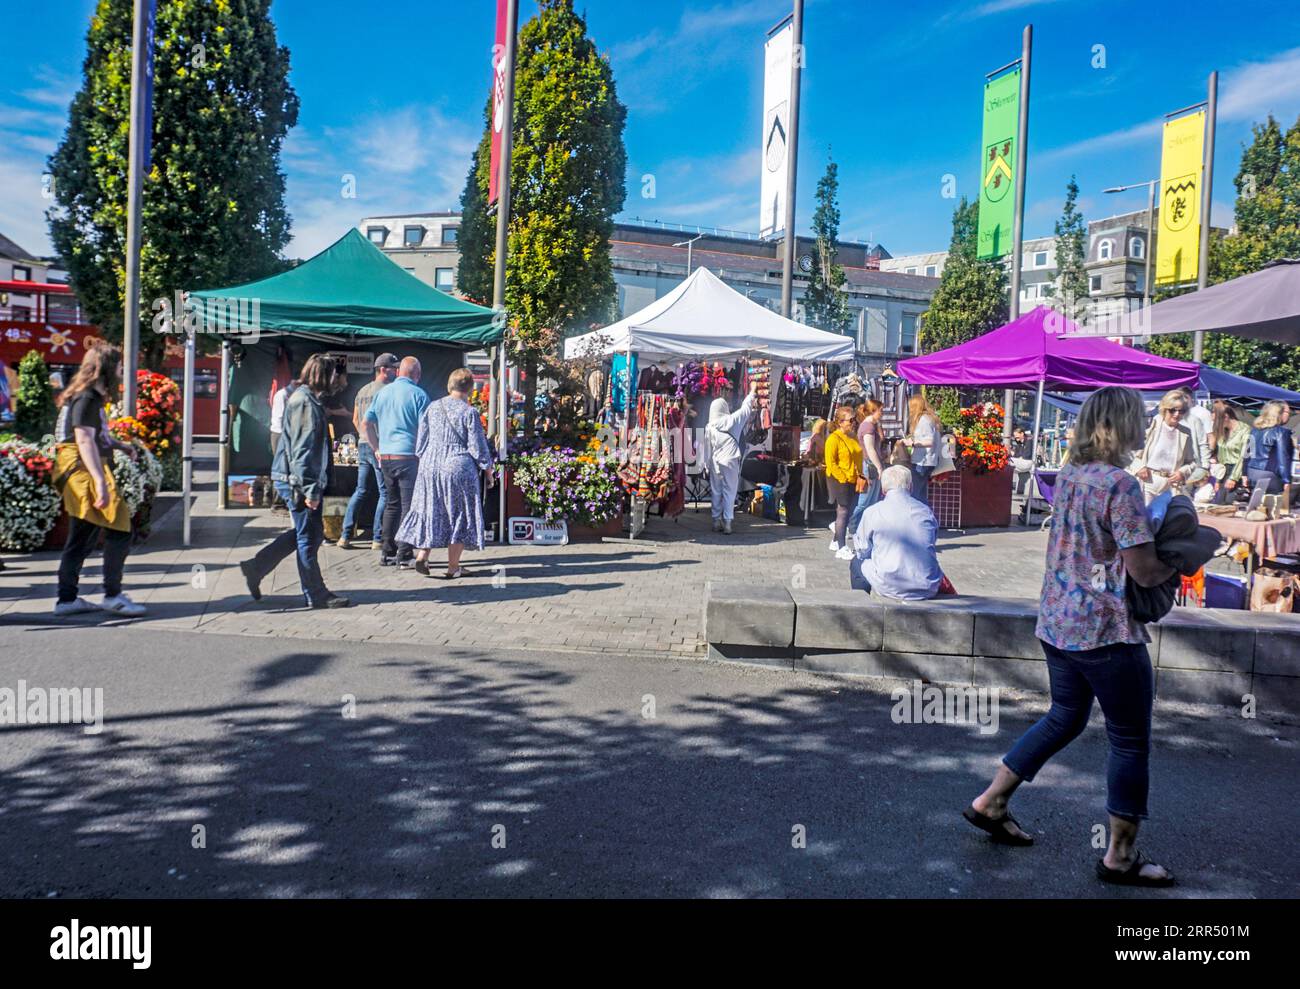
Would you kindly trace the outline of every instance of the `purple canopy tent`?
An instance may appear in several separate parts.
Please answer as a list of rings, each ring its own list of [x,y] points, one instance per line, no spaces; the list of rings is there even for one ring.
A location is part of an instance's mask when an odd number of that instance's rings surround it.
[[[1103,339],[1077,335],[1080,331],[1075,322],[1042,305],[1015,320],[976,339],[935,353],[898,362],[897,372],[913,385],[925,385],[1036,390],[1033,459],[1036,463],[1044,391],[1088,391],[1111,385],[1129,386],[1140,390],[1164,390],[1182,386],[1197,387],[1199,365],[1160,357]]]

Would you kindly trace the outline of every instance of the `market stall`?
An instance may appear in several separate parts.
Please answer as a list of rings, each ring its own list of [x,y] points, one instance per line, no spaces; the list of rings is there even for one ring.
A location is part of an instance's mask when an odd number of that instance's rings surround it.
[[[330,496],[340,499],[352,494],[345,478],[355,481],[355,434],[350,415],[356,392],[372,379],[374,358],[385,351],[418,358],[424,367],[421,385],[433,399],[442,397],[447,374],[464,363],[465,351],[501,341],[504,323],[493,310],[473,304],[431,287],[400,267],[354,229],[325,250],[286,272],[244,285],[189,292],[188,303],[195,331],[220,334],[222,342],[220,491],[224,508],[229,493],[256,501],[271,467],[269,424],[274,393],[296,375],[309,355],[322,352],[337,356],[348,371],[348,385],[331,406],[331,432],[339,468]],[[186,407],[192,404],[192,387],[186,387]]]
[[[709,403],[720,395],[739,402],[752,380],[758,383],[759,406],[745,440],[752,453],[741,472],[765,501],[753,505],[771,516],[780,514],[775,503],[789,495],[799,502],[789,467],[797,461],[804,418],[811,413],[825,417],[848,376],[840,373],[855,358],[853,339],[808,327],[783,317],[730,288],[706,268],[700,267],[668,294],[616,323],[566,341],[565,358],[602,359],[601,395],[595,404],[599,423],[619,436],[619,475],[633,503],[632,535],[639,533],[646,512],[656,504],[665,516],[682,510],[691,476],[698,475],[696,435],[707,421]]]
[[[1049,308],[1040,306],[1015,320],[976,339],[935,353],[898,362],[898,371],[910,384],[967,388],[1029,390],[1036,391],[1032,463],[1037,463],[1045,391],[1089,391],[1114,384],[1146,390],[1165,390],[1186,385],[1194,387],[1199,377],[1199,365],[1153,355],[1106,340],[1077,335],[1076,324]],[[1013,470],[1005,466],[998,481],[999,493],[1005,484],[1008,504]],[[978,496],[981,500],[990,496],[987,492]]]

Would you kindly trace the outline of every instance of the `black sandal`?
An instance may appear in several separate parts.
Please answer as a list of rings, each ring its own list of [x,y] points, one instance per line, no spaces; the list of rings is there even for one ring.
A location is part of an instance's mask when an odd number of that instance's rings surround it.
[[[1148,864],[1156,865],[1139,852],[1130,866],[1126,870],[1112,869],[1104,864],[1104,859],[1098,859],[1096,866],[1097,876],[1101,881],[1112,884],[1126,886],[1162,888],[1175,885],[1176,881],[1175,877],[1167,872],[1164,877],[1146,876],[1141,874],[1142,866]]]
[[[1034,839],[1013,834],[1006,830],[1003,825],[1008,822],[1020,827],[1019,822],[1008,812],[999,818],[991,818],[977,811],[972,806],[963,811],[963,817],[974,826],[990,835],[993,843],[1015,847],[1027,847],[1034,844]]]

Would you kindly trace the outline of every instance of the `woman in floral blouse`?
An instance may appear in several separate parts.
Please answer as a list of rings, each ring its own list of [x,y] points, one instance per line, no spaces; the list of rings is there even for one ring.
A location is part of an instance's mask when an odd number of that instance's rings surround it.
[[[1058,475],[1037,634],[1047,659],[1052,703],[1049,712],[1025,733],[1004,758],[992,782],[963,815],[1000,844],[1027,846],[1034,842],[1009,813],[1008,801],[1022,781],[1032,780],[1046,762],[1085,730],[1095,697],[1103,710],[1110,750],[1107,768],[1109,848],[1095,869],[1103,881],[1125,885],[1168,886],[1175,880],[1167,870],[1142,858],[1135,846],[1140,821],[1147,816],[1148,768],[1154,677],[1146,645],[1150,640],[1144,626],[1130,617],[1125,593],[1128,576],[1145,588],[1167,581],[1175,571],[1158,559],[1139,481],[1123,469],[1143,441],[1143,406],[1140,394],[1129,388],[1107,387],[1090,396],[1080,413],[1068,463]]]

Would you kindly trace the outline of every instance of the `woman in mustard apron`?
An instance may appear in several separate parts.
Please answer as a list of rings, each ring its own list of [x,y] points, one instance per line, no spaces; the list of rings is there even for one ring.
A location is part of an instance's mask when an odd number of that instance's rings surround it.
[[[117,396],[121,372],[121,351],[103,342],[90,347],[76,375],[58,398],[59,413],[55,428],[55,465],[53,479],[69,518],[68,534],[58,572],[58,601],[54,610],[57,617],[101,610],[136,618],[146,611],[121,590],[121,580],[132,537],[130,512],[108,466],[113,450],[120,449],[135,458],[134,446],[114,440],[108,432],[104,405]],[[80,572],[85,559],[96,547],[102,534],[103,540],[103,601],[97,605],[78,596]]]

